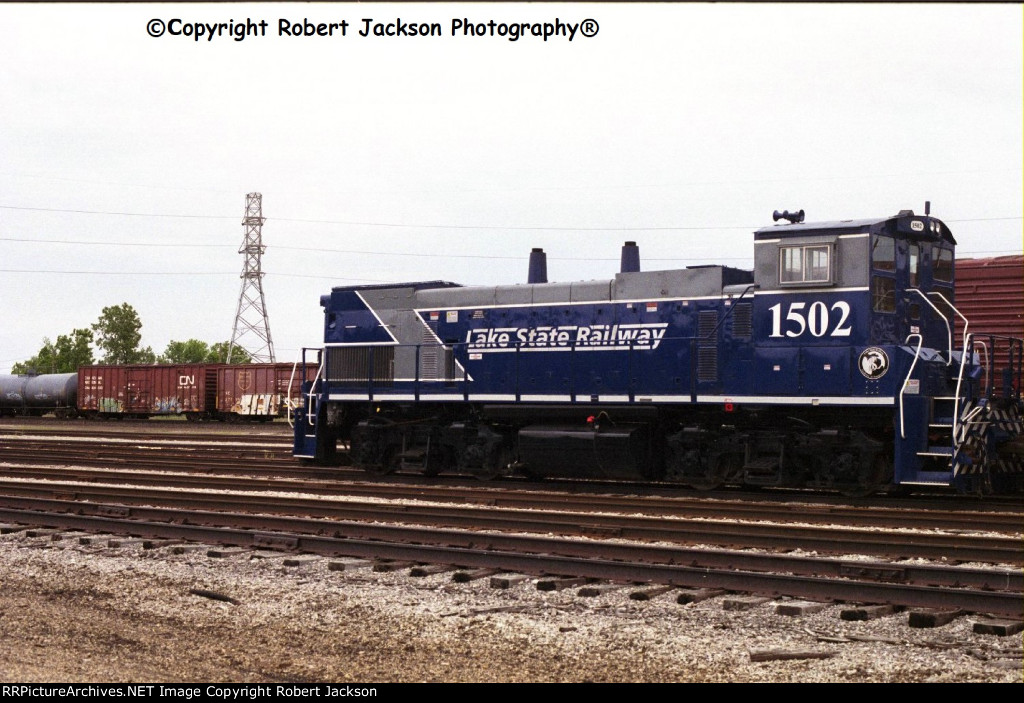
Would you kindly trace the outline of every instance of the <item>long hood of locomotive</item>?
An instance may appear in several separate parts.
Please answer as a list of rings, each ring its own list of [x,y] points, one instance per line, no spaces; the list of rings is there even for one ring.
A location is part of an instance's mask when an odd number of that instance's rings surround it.
[[[514,286],[501,288],[415,287],[335,289],[325,303],[327,322],[325,337],[329,362],[347,352],[352,359],[360,347],[390,347],[386,355],[360,357],[362,364],[376,363],[374,373],[339,371],[327,374],[334,398],[458,399],[487,401],[780,403],[838,405],[895,405],[915,352],[901,344],[865,312],[871,308],[868,288],[834,288],[797,291],[758,291],[730,281],[721,268],[634,274],[632,289],[624,275],[612,281]],[[925,393],[946,382],[943,374],[927,371],[934,364],[928,351],[905,394]],[[665,296],[667,290],[686,290],[686,296]]]

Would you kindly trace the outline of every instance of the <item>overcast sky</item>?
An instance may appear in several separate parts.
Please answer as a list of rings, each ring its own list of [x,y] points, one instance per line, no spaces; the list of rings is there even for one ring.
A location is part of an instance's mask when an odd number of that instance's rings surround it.
[[[207,5],[0,5],[0,372],[36,353],[44,340],[96,322],[103,307],[129,302],[141,315],[143,343],[161,353],[171,339],[228,340],[239,295],[245,195],[263,195],[264,288],[278,360],[292,361],[298,348],[322,342],[321,296],[334,285],[442,279],[473,285],[525,282],[530,247],[544,247],[552,281],[611,278],[623,240],[637,240],[644,270],[712,263],[750,267],[753,229],[770,224],[773,209],[805,209],[808,221],[885,216],[907,208],[922,212],[926,200],[955,233],[961,258],[1022,253],[1022,7],[1018,5],[462,4],[240,4]],[[453,19],[475,23],[580,24],[574,37],[500,36],[452,36]],[[364,20],[440,23],[440,37],[359,37]],[[246,22],[266,21],[266,35],[195,41],[194,23]],[[345,36],[279,36],[280,22],[349,23]],[[583,36],[583,21],[596,21],[597,35]]]

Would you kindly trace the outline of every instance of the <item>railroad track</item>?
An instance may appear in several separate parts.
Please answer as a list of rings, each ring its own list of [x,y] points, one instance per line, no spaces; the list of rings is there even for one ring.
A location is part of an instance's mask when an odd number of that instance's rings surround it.
[[[1,418],[0,423],[0,435],[23,437],[55,437],[80,438],[129,439],[141,438],[192,441],[204,437],[240,443],[276,441],[289,446],[292,440],[292,431],[287,425],[280,423],[262,424],[161,422],[157,421],[91,422],[80,420],[68,421],[22,418]]]
[[[771,595],[966,610],[1019,617],[1024,608],[1020,569],[956,567],[950,561],[1024,564],[1019,534],[1021,514],[979,507],[956,514],[800,503],[775,497],[761,503],[670,497],[599,495],[592,486],[570,492],[487,486],[429,485],[422,482],[343,482],[339,471],[330,482],[127,470],[8,465],[0,469],[0,519],[22,524],[290,550],[337,556],[368,557],[618,581],[657,583]],[[115,460],[134,465],[181,451],[172,461],[202,463],[221,452],[240,451],[203,435],[203,441],[188,448],[150,438],[113,442],[129,451]],[[750,552],[754,549],[798,549],[825,554],[856,554],[874,557],[945,559],[947,563],[919,566],[898,562]],[[942,529],[943,533],[872,531],[851,528],[851,524]],[[267,491],[346,495],[346,500],[264,495]],[[381,504],[400,497],[449,504],[440,506]],[[58,446],[33,444],[34,452],[80,450],[80,444]],[[250,475],[254,457],[233,458],[234,466]],[[1016,536],[952,534],[949,530],[976,531],[986,529]],[[740,547],[736,550],[693,548],[693,544]],[[91,447],[99,464],[111,461]],[[674,543],[668,546],[645,543],[652,539]],[[810,523],[829,525],[827,530],[806,526]],[[382,519],[404,524],[379,524]]]
[[[359,557],[510,571],[524,574],[572,576],[622,582],[647,583],[823,600],[962,610],[1004,616],[1019,616],[1024,607],[1019,575],[1015,570],[967,569],[948,566],[897,566],[890,564],[740,552],[545,537],[431,529],[401,525],[370,525],[304,518],[193,511],[147,507],[91,505],[91,514],[60,511],[68,508],[85,512],[83,504],[53,501],[46,512],[39,511],[41,503],[28,498],[24,508],[0,507],[0,520],[56,528],[293,551],[332,556]]]
[[[317,517],[331,521],[394,522],[508,532],[541,533],[609,539],[715,545],[778,550],[800,550],[832,554],[858,554],[896,558],[925,558],[961,562],[1024,565],[1024,543],[1017,537],[922,533],[902,533],[896,540],[891,532],[831,526],[826,532],[817,527],[657,516],[638,516],[574,512],[565,507],[556,512],[527,509],[429,505],[300,497],[261,495],[255,500],[252,494],[111,486],[90,487],[69,483],[29,483],[0,479],[0,505],[24,506],[23,499],[39,499],[32,509],[50,510],[59,504],[49,499],[60,499],[69,513],[80,504],[179,508],[185,520],[195,510],[200,517],[211,511]]]
[[[317,476],[329,475],[330,479],[269,478],[201,473],[72,467],[57,467],[35,464],[0,466],[0,474],[9,478],[174,488],[200,488],[219,491],[248,491],[298,493],[398,500],[414,500],[511,508],[584,512],[632,513],[693,518],[832,524],[880,528],[982,531],[1020,534],[1024,521],[1020,511],[997,511],[993,506],[976,504],[959,511],[938,511],[933,509],[863,505],[854,506],[818,503],[816,499],[763,500],[709,498],[686,495],[659,496],[610,493],[606,485],[600,494],[577,486],[571,491],[549,489],[546,483],[527,488],[475,483],[468,485],[447,481],[358,480],[326,470],[315,472]]]
[[[470,477],[444,475],[427,479],[417,474],[377,477],[349,466],[323,467],[298,463],[291,455],[291,437],[284,425],[246,427],[244,431],[225,429],[239,426],[213,423],[125,423],[129,428],[107,430],[111,423],[54,422],[41,427],[13,425],[0,421],[0,460],[36,465],[146,469],[207,474],[213,472],[237,476],[289,476],[298,479],[328,478],[340,482],[364,481],[390,484],[397,483],[447,489],[457,486],[485,485]],[[966,510],[972,514],[995,512],[1024,515],[1024,501],[1019,497],[975,497],[952,495],[917,496],[911,499],[879,495],[857,500],[803,490],[773,489],[753,493],[726,489],[707,493],[680,486],[623,482],[581,482],[549,480],[539,484],[516,477],[488,483],[511,493],[526,484],[574,493],[634,493],[639,499],[691,497],[703,501],[730,499],[799,506],[809,503],[835,506],[840,512],[852,505],[886,507],[912,513],[930,510]],[[166,429],[167,425],[188,427],[188,431]]]
[[[393,492],[386,504],[372,491],[360,501],[354,497],[354,491],[335,486],[326,495],[308,496],[319,491],[306,483],[293,483],[291,489],[306,495],[299,497],[280,495],[280,488],[272,481],[258,481],[260,489],[278,494],[253,497],[254,485],[241,492],[236,483],[211,478],[197,482],[192,490],[115,485],[92,486],[74,482],[12,480],[0,478],[0,505],[6,498],[54,498],[93,504],[147,505],[225,511],[239,511],[308,516],[338,520],[403,522],[424,525],[581,536],[781,550],[797,549],[832,554],[862,554],[895,558],[926,558],[952,561],[1024,565],[1024,544],[1018,536],[972,535],[958,533],[904,532],[895,540],[892,533],[837,525],[843,518],[828,509],[817,518],[830,528],[763,522],[773,515],[761,507],[736,504],[721,506],[717,513],[708,504],[671,505],[671,511],[643,516],[625,514],[636,502],[617,503],[609,498],[605,512],[595,512],[591,500],[559,496],[555,506],[548,502],[552,494],[520,492],[521,507],[505,506],[498,510],[488,507],[410,503],[429,499],[420,491],[406,492],[398,503]],[[865,519],[864,515],[848,511],[847,516]],[[477,503],[492,504],[490,496]],[[462,495],[471,499],[473,493],[463,490]],[[804,517],[790,514],[790,520]],[[135,481],[130,474],[124,481]],[[110,483],[115,476],[105,475]],[[332,499],[343,494],[344,500]]]

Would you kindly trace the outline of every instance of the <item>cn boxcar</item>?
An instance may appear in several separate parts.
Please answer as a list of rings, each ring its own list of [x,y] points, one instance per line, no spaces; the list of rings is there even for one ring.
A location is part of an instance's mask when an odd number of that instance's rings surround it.
[[[101,365],[81,367],[78,372],[79,410],[85,414],[118,417],[147,417],[155,415],[181,415],[198,418],[206,415],[215,404],[215,368],[204,364],[181,365]]]

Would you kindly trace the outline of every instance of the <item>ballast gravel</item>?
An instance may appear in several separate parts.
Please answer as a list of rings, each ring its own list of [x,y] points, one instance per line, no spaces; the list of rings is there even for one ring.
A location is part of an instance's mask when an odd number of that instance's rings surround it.
[[[0,678],[5,682],[339,682],[1022,682],[1022,638],[975,634],[971,615],[933,629],[909,628],[906,612],[861,622],[841,621],[839,604],[799,617],[776,615],[777,598],[745,610],[724,610],[721,597],[679,606],[672,591],[648,601],[631,601],[628,586],[585,599],[574,589],[543,592],[529,578],[508,589],[491,588],[488,579],[454,583],[450,572],[413,579],[406,570],[380,574],[366,567],[333,571],[327,558],[302,559],[299,566],[284,566],[285,555],[238,550],[224,558],[211,558],[203,548],[177,555],[170,546],[145,551],[140,545],[115,548],[81,544],[71,535],[59,540],[16,533],[0,536]],[[751,661],[763,653],[828,657]]]

